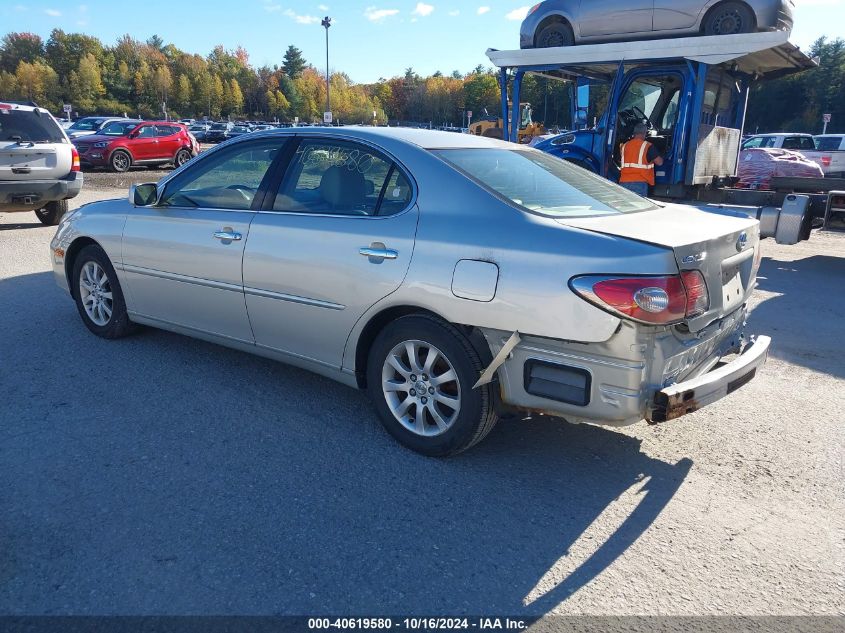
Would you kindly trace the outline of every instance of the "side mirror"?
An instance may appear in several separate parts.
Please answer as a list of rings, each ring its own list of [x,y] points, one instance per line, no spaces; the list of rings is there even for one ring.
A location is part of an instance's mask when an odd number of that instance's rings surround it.
[[[129,138],[132,139],[137,138],[139,134],[137,131],[136,131],[129,133]]]
[[[128,198],[130,203],[134,206],[139,207],[146,207],[153,206],[158,200],[158,191],[156,183],[147,183],[143,184],[131,185]]]

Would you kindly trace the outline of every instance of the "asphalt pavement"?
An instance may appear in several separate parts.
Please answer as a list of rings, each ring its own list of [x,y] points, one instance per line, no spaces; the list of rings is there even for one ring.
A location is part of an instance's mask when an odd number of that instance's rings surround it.
[[[0,216],[0,614],[307,614],[362,615],[721,614],[845,614],[845,505],[842,486],[845,395],[845,295],[845,234],[815,233],[810,241],[790,248],[767,242],[749,330],[774,337],[771,359],[755,380],[731,396],[678,422],[616,430],[551,420],[501,423],[475,450],[448,460],[427,459],[397,446],[383,430],[364,395],[323,378],[264,359],[150,328],[113,343],[94,337],[84,328],[69,297],[53,284],[46,250],[54,229],[40,226],[33,213]],[[124,194],[126,185],[94,173],[75,204]],[[132,171],[135,182],[158,179],[163,172]]]

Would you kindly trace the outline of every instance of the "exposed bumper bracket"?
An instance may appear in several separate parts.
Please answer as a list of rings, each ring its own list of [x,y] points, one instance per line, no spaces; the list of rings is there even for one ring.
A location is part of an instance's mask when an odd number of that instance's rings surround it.
[[[473,389],[490,383],[499,367],[503,364],[516,346],[520,343],[521,339],[519,332],[515,331],[501,349],[490,364],[482,373],[478,381],[473,385]]]
[[[670,386],[656,393],[654,399],[654,403],[647,418],[651,422],[657,423],[672,420],[697,410],[720,399],[736,390],[754,378],[756,372],[766,361],[771,339],[767,336],[759,336],[737,359],[699,377]]]

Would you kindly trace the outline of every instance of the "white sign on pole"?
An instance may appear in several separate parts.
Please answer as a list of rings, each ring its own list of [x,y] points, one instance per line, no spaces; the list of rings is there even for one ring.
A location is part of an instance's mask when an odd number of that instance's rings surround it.
[[[324,112],[323,122],[327,124],[331,124],[333,120],[332,113],[331,111],[326,111],[328,112]]]
[[[823,122],[826,123],[830,123],[832,119],[832,114],[830,113],[827,113],[823,114]]]
[[[64,104],[63,107],[63,111],[69,114],[72,112],[72,104]]]
[[[469,110],[468,109],[467,114],[468,118],[472,118],[473,114],[473,111]]]

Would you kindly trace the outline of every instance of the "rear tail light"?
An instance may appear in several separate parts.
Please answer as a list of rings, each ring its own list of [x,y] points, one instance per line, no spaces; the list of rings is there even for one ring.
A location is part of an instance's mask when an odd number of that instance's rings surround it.
[[[679,275],[647,277],[624,277],[586,276],[573,279],[570,283],[573,290],[583,298],[603,309],[608,310],[623,317],[650,324],[670,324],[680,322],[687,318],[692,318],[706,312],[709,306],[709,296],[704,278],[699,271],[685,271]]]
[[[697,270],[691,271],[681,271],[681,277],[686,293],[686,318],[691,318],[705,313],[709,307],[709,296],[705,280],[701,272]]]
[[[76,147],[72,145],[71,147],[72,153],[72,163],[71,172],[78,172],[81,170],[80,159],[79,153]]]
[[[830,167],[832,161],[832,157],[830,156],[825,156],[821,157],[821,162],[824,167]]]

